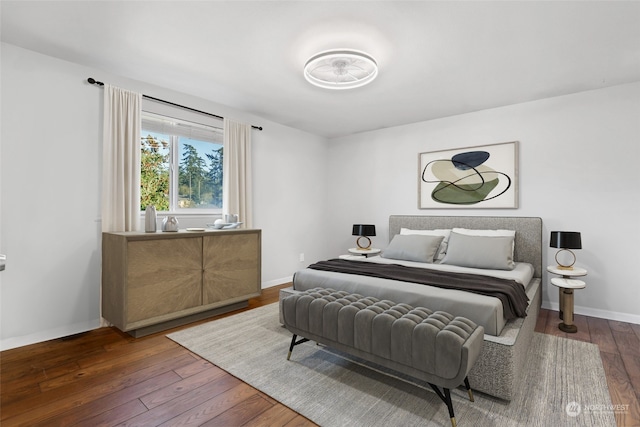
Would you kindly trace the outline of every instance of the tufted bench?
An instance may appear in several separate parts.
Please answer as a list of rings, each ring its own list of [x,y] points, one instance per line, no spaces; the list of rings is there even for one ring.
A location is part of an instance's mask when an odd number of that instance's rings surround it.
[[[448,407],[452,427],[456,426],[450,390],[464,383],[472,402],[473,398],[467,375],[481,352],[484,339],[484,329],[464,317],[455,317],[447,313],[392,302],[331,289],[315,288],[289,296],[282,300],[282,312],[284,325],[294,334],[291,343],[287,360],[289,360],[295,345],[312,340],[399,372],[427,382]]]

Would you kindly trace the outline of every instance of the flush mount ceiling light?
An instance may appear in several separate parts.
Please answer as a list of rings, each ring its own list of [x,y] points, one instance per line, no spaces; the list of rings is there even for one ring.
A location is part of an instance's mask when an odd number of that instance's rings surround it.
[[[375,79],[378,73],[378,68],[375,59],[363,52],[347,49],[337,49],[321,52],[311,57],[306,63],[304,69],[304,77],[312,84],[321,87],[331,89],[347,89],[359,87],[369,83]]]

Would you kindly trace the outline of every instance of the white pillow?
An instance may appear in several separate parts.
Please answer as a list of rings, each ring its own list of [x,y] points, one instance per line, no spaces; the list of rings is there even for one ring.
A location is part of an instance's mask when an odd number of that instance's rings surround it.
[[[510,236],[515,237],[515,230],[509,230],[503,229],[493,230],[475,229],[453,228],[452,231],[461,234],[480,236]]]
[[[434,257],[443,237],[439,236],[415,235],[395,235],[386,249],[384,249],[381,255],[384,258],[429,263],[433,263]]]
[[[451,231],[450,229],[419,230],[415,230],[406,228],[401,228],[400,233],[402,235],[418,235],[439,236],[443,236],[443,239],[434,258],[437,262],[438,261],[442,260],[446,254],[449,238]]]
[[[444,264],[484,269],[503,270],[512,270],[515,266],[513,259],[512,251],[514,236],[483,236],[463,234],[452,232],[449,241],[448,251],[441,264]]]
[[[500,229],[494,230],[473,229],[455,228],[455,227],[451,230],[456,233],[461,234],[473,236],[489,236],[508,237],[512,237],[514,238],[513,242],[511,256],[513,260],[515,245],[515,230]]]

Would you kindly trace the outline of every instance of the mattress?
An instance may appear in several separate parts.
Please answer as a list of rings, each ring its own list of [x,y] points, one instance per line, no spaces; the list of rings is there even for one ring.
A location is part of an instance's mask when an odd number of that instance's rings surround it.
[[[435,310],[445,311],[455,316],[463,316],[484,327],[486,335],[499,335],[507,322],[503,315],[502,303],[496,298],[458,290],[446,289],[420,284],[372,277],[315,270],[307,268],[296,272],[293,279],[293,289],[302,291],[317,287],[330,288],[372,297],[406,303],[413,306],[420,306]],[[486,270],[439,264],[428,264],[387,259],[380,257],[354,259],[359,262],[392,263],[414,267],[475,274],[480,274],[514,280],[525,288],[525,291],[530,298],[536,292],[533,288],[539,281],[533,280],[534,268],[531,264],[518,262],[513,270]]]

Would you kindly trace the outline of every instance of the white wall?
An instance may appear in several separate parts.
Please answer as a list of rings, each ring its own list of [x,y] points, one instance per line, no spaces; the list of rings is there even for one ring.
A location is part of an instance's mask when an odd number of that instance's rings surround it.
[[[88,77],[188,106],[265,127],[253,133],[254,197],[254,227],[263,229],[263,287],[288,281],[295,270],[326,255],[320,252],[326,248],[326,231],[317,224],[323,222],[327,196],[325,170],[327,150],[327,140],[201,99],[119,77],[2,43],[1,62],[2,111],[0,181],[2,185],[0,193],[0,252],[8,255],[7,269],[2,272],[2,287],[0,291],[0,350],[89,330],[100,325],[100,285],[101,267],[100,210],[102,90],[85,82]],[[194,219],[180,218],[182,227],[203,225],[212,219],[200,217]],[[300,252],[305,254],[307,262],[298,262]]]
[[[254,156],[253,170],[254,176],[254,222],[257,228],[262,228],[263,248],[262,254],[263,274],[263,287],[275,285],[290,281],[295,271],[330,255],[327,251],[327,235],[324,227],[327,202],[326,167],[327,159],[327,140],[323,137],[319,137],[274,124],[269,124],[269,133],[265,127],[259,142],[253,144]],[[299,261],[300,254],[304,254],[304,262]]]
[[[0,252],[7,254],[8,259],[1,290],[2,348],[6,349],[5,340],[31,335],[34,341],[89,329],[99,325],[100,254],[99,249],[99,181],[100,161],[98,97],[82,84],[79,74],[87,71],[59,61],[53,67],[45,57],[23,53],[2,45],[2,162],[0,169],[2,176],[2,234],[0,238]]]
[[[330,222],[328,227],[330,247],[334,254],[354,245],[349,231],[353,223],[375,223],[379,234],[373,239],[375,246],[384,247],[388,240],[388,216],[392,214],[529,216],[542,217],[544,226],[543,235],[545,244],[543,262],[547,265],[554,264],[555,249],[547,248],[550,230],[573,230],[582,232],[583,249],[577,251],[577,265],[588,269],[587,288],[575,292],[576,313],[640,323],[640,289],[635,269],[640,263],[640,191],[637,162],[640,156],[640,83],[636,83],[538,101],[361,134],[332,140],[329,155]],[[519,140],[519,176],[520,204],[518,209],[418,210],[418,153],[511,141]],[[557,309],[558,290],[549,283],[549,274],[544,273],[543,306]]]

